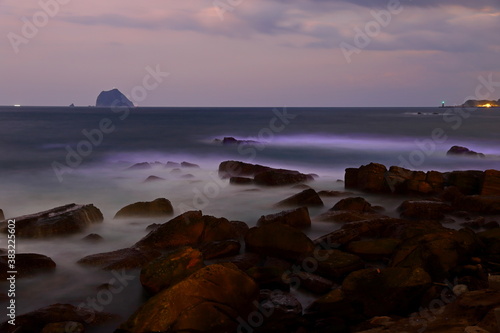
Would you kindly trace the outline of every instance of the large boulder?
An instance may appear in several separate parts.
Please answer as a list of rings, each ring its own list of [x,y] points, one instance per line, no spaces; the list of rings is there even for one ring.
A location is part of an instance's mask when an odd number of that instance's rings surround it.
[[[203,257],[201,252],[190,247],[185,247],[160,257],[150,262],[143,267],[140,274],[140,280],[142,285],[150,292],[155,294],[178,283],[205,266],[203,261]]]
[[[482,186],[481,193],[479,194],[486,196],[499,196],[500,194],[500,171],[494,170],[486,170],[484,173],[484,178]]]
[[[253,309],[252,302],[258,298],[258,288],[254,281],[244,273],[231,264],[215,264],[201,269],[177,284],[162,291],[150,299],[137,310],[120,328],[127,332],[135,333],[154,332],[235,332],[238,326],[238,318],[247,318],[249,312]]]
[[[59,207],[39,213],[14,218],[16,221],[16,237],[37,238],[52,237],[77,233],[82,231],[88,226],[95,223],[99,223],[103,221],[103,216],[100,210],[92,205],[83,205],[70,204]],[[0,222],[0,231],[7,234],[7,221]]]
[[[374,316],[393,314],[397,314],[402,315],[407,314],[418,307],[423,294],[432,283],[431,277],[423,269],[419,268],[414,269],[408,268],[390,268],[378,269],[370,268],[353,272],[346,277],[342,284],[342,289],[345,297],[353,302],[361,305],[364,313],[369,317]]]
[[[456,186],[463,194],[468,195],[473,195],[481,193],[481,187],[483,183],[484,175],[482,171],[473,171],[456,171],[450,172],[445,174],[446,184],[449,186]]]
[[[302,207],[295,209],[291,210],[283,211],[279,213],[261,216],[257,222],[257,226],[267,225],[273,223],[280,223],[288,225],[292,227],[299,228],[306,228],[311,226],[311,221],[307,207]]]
[[[201,211],[189,211],[163,224],[159,227],[152,231],[138,242],[135,245],[139,247],[149,247],[161,250],[169,250],[184,246],[200,246],[206,243],[230,239],[239,239],[239,234],[237,225],[230,222],[226,219],[203,215]]]
[[[297,171],[281,169],[273,169],[266,171],[262,172],[255,175],[254,180],[257,185],[270,186],[281,186],[295,184],[309,181],[314,179],[310,176]]]
[[[365,260],[372,260],[376,261],[391,258],[394,253],[401,242],[399,239],[387,238],[382,239],[364,240],[355,241],[348,243],[347,247],[347,251],[360,257]]]
[[[317,274],[335,280],[339,280],[351,272],[364,268],[364,263],[359,256],[333,249],[331,250],[315,250],[315,258],[317,258],[318,263]]]
[[[71,330],[74,327],[78,327],[78,324],[84,325],[86,327],[91,327],[103,324],[109,321],[118,319],[113,315],[99,312],[95,309],[84,307],[78,307],[67,304],[54,304],[16,317],[15,324],[17,325],[11,325],[6,322],[0,325],[0,332],[11,333],[26,333],[41,332],[45,326],[52,323],[71,322],[78,323],[75,325],[70,324],[64,332],[78,332]]]
[[[241,249],[241,243],[237,240],[230,239],[228,240],[216,241],[208,243],[200,247],[200,251],[201,251],[205,260],[210,260],[218,258],[230,256],[239,254]]]
[[[276,206],[299,206],[318,207],[322,207],[324,204],[322,200],[318,194],[314,189],[307,189],[277,203]]]
[[[272,169],[272,168],[260,165],[236,161],[225,161],[220,163],[218,171],[220,177],[223,178],[239,177],[252,176],[252,177],[261,172],[266,171]]]
[[[90,255],[78,260],[78,263],[84,265],[98,267],[105,270],[132,269],[140,268],[161,255],[161,252],[149,248],[131,247],[109,252]]]
[[[98,107],[134,107],[134,104],[124,95],[116,88],[108,91],[102,91],[97,98],[96,105]]]
[[[39,254],[25,253],[21,254],[16,254],[15,261],[15,271],[17,271],[16,278],[20,278],[29,277],[42,273],[53,272],[56,267],[56,263],[50,258],[44,255]],[[7,255],[2,255],[0,258],[0,279],[4,280],[10,275],[6,272],[13,270],[9,268],[8,261],[9,259]]]
[[[434,201],[413,201],[409,200],[404,202],[399,206],[398,210],[400,211],[401,217],[413,219],[434,219],[439,220],[443,219],[445,215],[453,211],[452,207],[446,203]]]
[[[172,205],[170,201],[164,198],[159,198],[149,202],[139,202],[125,206],[117,212],[114,218],[128,218],[132,217],[153,218],[171,216],[173,213],[173,209]]]
[[[452,204],[458,209],[469,212],[483,214],[500,214],[500,196],[490,196],[475,195],[471,196],[465,196],[457,198]]]
[[[267,314],[261,327],[259,327],[259,332],[294,332],[300,324],[302,313],[302,305],[293,295],[276,290],[273,291],[266,289],[260,291],[259,302],[259,308],[262,313]],[[251,332],[253,328],[249,325],[245,327],[241,325],[242,330],[239,331]]]
[[[368,165],[362,166],[358,169],[346,169],[345,180],[345,188],[356,188],[364,191],[378,193],[390,193],[390,188],[386,181],[385,176],[387,169],[384,165],[376,163],[371,163]]]
[[[245,238],[246,248],[249,251],[264,255],[275,256],[281,258],[294,260],[305,254],[311,253],[314,249],[314,244],[303,232],[287,225],[280,223],[272,223],[259,227],[255,227],[250,229]]]
[[[374,211],[372,205],[363,198],[361,197],[349,197],[351,198],[346,198],[341,200],[335,204],[333,208],[330,210],[337,211],[349,211],[368,212],[372,212]]]
[[[468,148],[461,146],[453,146],[448,150],[447,155],[451,156],[456,155],[461,155],[479,157],[483,157],[484,159],[485,155],[484,154],[473,151]]]

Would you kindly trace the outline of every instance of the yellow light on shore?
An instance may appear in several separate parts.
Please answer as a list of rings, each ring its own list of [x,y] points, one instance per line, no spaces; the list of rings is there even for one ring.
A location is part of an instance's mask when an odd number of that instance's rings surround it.
[[[490,108],[493,106],[489,103],[487,104],[483,105],[480,107]]]

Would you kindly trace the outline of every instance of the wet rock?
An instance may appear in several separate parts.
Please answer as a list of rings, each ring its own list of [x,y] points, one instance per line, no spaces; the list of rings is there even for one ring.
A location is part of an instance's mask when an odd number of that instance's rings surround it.
[[[321,197],[335,197],[352,194],[351,192],[337,191],[333,191],[321,190],[323,191],[319,191],[318,194]]]
[[[322,295],[328,292],[332,289],[334,285],[333,281],[312,273],[304,272],[299,272],[291,275],[290,278],[293,279],[297,279],[295,284],[299,287],[303,288],[313,293]]]
[[[85,329],[84,330],[84,325],[78,322],[70,321],[65,322],[53,323],[52,323],[45,325],[41,333],[65,333],[69,332],[74,333],[83,333]]]
[[[246,247],[247,251],[254,252],[263,255],[270,255],[286,259],[296,259],[302,255],[310,253],[314,250],[314,244],[304,233],[292,227],[279,223],[273,223],[259,227],[255,227],[250,229],[245,238]]]
[[[234,234],[233,237],[234,239],[243,240],[245,236],[249,229],[249,227],[245,222],[239,221],[230,221],[231,228]]]
[[[379,193],[390,193],[390,188],[386,182],[385,177],[386,171],[387,173],[387,168],[383,165],[375,163],[371,163],[368,165],[362,166],[358,169],[351,169],[353,168],[346,169],[345,180],[345,188],[354,188],[359,189],[363,191]]]
[[[336,203],[332,209],[330,210],[335,211],[349,211],[368,212],[372,212],[374,211],[371,204],[361,197],[350,197],[352,198],[347,198],[343,199]]]
[[[155,182],[163,181],[166,179],[161,177],[160,177],[152,175],[148,177],[144,182],[146,183]]]
[[[248,269],[246,272],[259,286],[260,289],[267,289],[289,291],[290,287],[286,280],[282,278],[286,270],[282,268],[274,266],[258,266]]]
[[[189,211],[163,224],[136,243],[136,247],[147,247],[162,250],[169,250],[184,246],[192,246],[196,247],[211,242],[239,238],[238,224],[231,223],[226,218],[218,218],[211,216],[203,215],[201,211]]]
[[[352,211],[334,211],[330,210],[314,218],[315,220],[329,222],[346,223],[364,221],[372,220],[381,218],[385,217],[383,215],[376,213],[371,213]]]
[[[140,281],[144,288],[150,292],[155,294],[178,283],[205,266],[203,260],[203,256],[201,252],[190,247],[186,247],[174,251],[170,253],[154,259],[143,267],[140,274]]]
[[[347,251],[351,253],[356,255],[365,260],[374,261],[391,258],[399,244],[402,242],[398,239],[384,238],[386,239],[363,240],[350,242],[347,246]]]
[[[272,168],[260,165],[252,164],[236,161],[224,161],[219,166],[218,173],[221,178],[240,177],[250,176],[252,177],[259,173],[264,171],[271,170]]]
[[[279,213],[261,216],[257,222],[257,226],[261,226],[273,223],[280,223],[288,225],[295,228],[307,228],[311,226],[311,221],[307,207],[303,207],[291,210],[283,211]]]
[[[327,294],[319,298],[313,302],[305,309],[304,313],[310,317],[322,317],[322,315],[335,316],[346,318],[353,316],[356,312],[351,303],[345,296],[342,289],[338,288],[331,291]]]
[[[485,196],[476,195],[472,196],[465,196],[458,199],[452,204],[456,207],[468,212],[483,214],[487,215],[490,214],[500,214],[500,196]]]
[[[486,253],[493,254],[500,254],[500,228],[496,228],[490,230],[484,231],[477,234],[485,246],[486,248]]]
[[[500,194],[500,171],[494,170],[486,170],[484,173],[484,178],[480,195],[491,196],[499,196]]]
[[[105,239],[101,236],[93,233],[88,235],[81,239],[84,241],[92,243],[96,243],[101,241]]]
[[[96,254],[87,256],[79,260],[78,263],[84,265],[98,267],[105,270],[132,269],[140,268],[161,255],[161,252],[146,248],[132,247],[134,248],[126,248],[110,252]]]
[[[150,163],[146,162],[140,162],[142,163],[137,163],[126,169],[127,170],[147,170],[152,169],[152,167]]]
[[[200,168],[200,166],[199,165],[187,162],[181,162],[181,164],[180,164],[182,168]]]
[[[338,280],[350,273],[357,270],[364,268],[364,263],[359,256],[333,249],[331,250],[315,250],[315,257],[318,263],[318,267],[316,273],[329,279]]]
[[[230,180],[230,184],[239,185],[249,185],[254,183],[253,179],[244,177],[231,177]]]
[[[154,223],[152,224],[151,224],[146,227],[146,231],[150,231],[148,232],[155,230],[163,224],[158,223]]]
[[[259,328],[259,332],[294,332],[300,324],[302,312],[302,305],[295,297],[288,293],[277,291],[278,290],[273,291],[265,289],[260,292],[259,300],[260,304],[259,308],[263,314],[270,314],[265,317],[263,325]]]
[[[447,153],[448,156],[459,155],[472,156],[476,157],[480,157],[484,158],[485,156],[484,154],[473,151],[465,147],[459,146],[454,146],[450,148]]]
[[[257,254],[247,252],[242,254],[234,256],[219,259],[215,260],[215,263],[229,263],[233,264],[239,269],[245,271],[257,265],[261,262],[261,256]]]
[[[95,223],[99,223],[103,221],[103,216],[100,210],[92,205],[81,205],[71,204],[38,213],[14,218],[16,221],[16,237],[40,238],[67,235],[77,233],[82,231],[88,226]],[[0,232],[7,233],[7,221],[0,222]]]
[[[170,288],[165,289],[150,299],[137,310],[120,328],[130,332],[163,332],[167,331],[180,332],[234,332],[238,325],[237,318],[246,318],[253,307],[252,302],[258,298],[258,288],[254,281],[243,272],[239,270],[233,265],[228,264],[224,265],[216,264],[201,269],[182,281]]]
[[[240,254],[241,245],[239,241],[235,240],[225,240],[221,241],[212,242],[204,245],[199,249],[203,254],[204,260],[208,260],[235,255]]]
[[[259,185],[268,186],[279,186],[290,185],[309,181],[314,179],[309,176],[301,173],[297,171],[286,170],[282,169],[272,169],[274,170],[265,171],[257,174],[254,178],[255,183]]]
[[[447,186],[456,186],[460,191],[462,193],[466,195],[473,195],[481,193],[481,187],[483,182],[484,174],[482,171],[453,171],[445,174]]]
[[[276,206],[300,206],[317,207],[321,207],[324,205],[322,200],[318,194],[314,189],[307,189],[303,191],[277,203]]]
[[[173,209],[172,205],[170,201],[164,198],[158,198],[153,201],[149,202],[139,202],[125,206],[117,212],[114,218],[129,218],[133,217],[150,218],[162,217],[171,216],[173,213]]]
[[[55,304],[23,315],[18,315],[15,322],[15,326],[11,325],[6,322],[0,325],[0,332],[11,333],[16,333],[41,332],[44,328],[46,326],[52,323],[71,322],[82,324],[86,327],[96,326],[107,322],[111,320],[115,320],[116,316],[109,314],[103,313],[87,307],[78,307],[67,304]],[[81,325],[77,325],[74,327],[78,327]]]
[[[445,215],[453,211],[453,208],[449,205],[445,203],[433,201],[423,201],[406,201],[401,204],[398,209],[401,215],[401,217],[413,219],[420,219],[439,220],[443,219]]]
[[[384,269],[365,269],[353,272],[346,277],[342,284],[342,289],[347,299],[362,305],[363,311],[369,317],[392,314],[407,314],[412,310],[417,308],[420,303],[420,299],[424,292],[432,283],[431,277],[422,269],[418,268],[414,269],[404,268],[386,268]]]
[[[44,273],[53,272],[56,268],[56,263],[50,258],[44,255],[28,253],[29,254],[21,254],[16,254],[15,263],[17,273],[16,278],[21,278],[30,277],[35,275]],[[2,255],[0,258],[0,279],[3,281],[10,275],[6,272],[10,271],[8,263],[8,255]]]

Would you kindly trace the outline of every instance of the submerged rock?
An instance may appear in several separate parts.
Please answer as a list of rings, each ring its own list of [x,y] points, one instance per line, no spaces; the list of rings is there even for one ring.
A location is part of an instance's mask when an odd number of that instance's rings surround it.
[[[464,155],[469,156],[480,157],[484,158],[485,156],[484,154],[473,151],[465,147],[459,146],[453,146],[448,150],[447,155]]]
[[[126,170],[147,170],[152,169],[152,165],[150,163],[146,162],[140,162],[142,163],[137,163],[127,168]]]
[[[152,175],[148,177],[144,182],[148,183],[150,182],[154,182],[163,181],[166,179],[161,177],[160,177]]]
[[[200,168],[200,166],[199,165],[187,162],[181,162],[181,164],[180,164],[182,168]]]
[[[118,211],[114,217],[115,218],[127,218],[134,217],[151,218],[171,216],[173,213],[173,209],[172,205],[170,201],[164,198],[158,198],[153,201],[149,202],[139,202],[132,204],[126,206]]]
[[[40,238],[67,235],[77,233],[82,231],[88,226],[95,223],[99,223],[103,221],[103,216],[100,210],[93,205],[84,205],[70,204],[42,212],[30,215],[16,217],[16,237]],[[7,221],[0,222],[0,231],[7,234]]]
[[[277,203],[276,206],[299,206],[318,207],[322,207],[324,204],[322,200],[318,194],[314,189],[307,189],[303,191],[288,198]]]
[[[92,243],[96,243],[101,241],[105,239],[101,236],[97,234],[90,234],[81,239],[84,241]]]
[[[374,212],[372,205],[363,198],[361,197],[350,197],[352,198],[347,198],[343,199],[336,203],[332,209],[330,210],[335,211],[347,211],[370,212]]]
[[[244,273],[231,264],[215,264],[201,269],[175,285],[162,291],[150,299],[137,310],[120,328],[128,332],[215,332],[235,332],[239,323],[237,319],[246,318],[253,309],[252,302],[256,300],[258,295],[258,288],[254,281]]]

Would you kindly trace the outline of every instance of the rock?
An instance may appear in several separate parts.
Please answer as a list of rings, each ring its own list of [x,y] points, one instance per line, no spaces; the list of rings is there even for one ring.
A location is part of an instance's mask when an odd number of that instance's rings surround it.
[[[1,221],[5,220],[5,216],[3,211],[4,210],[0,209],[0,221]]]
[[[338,280],[350,273],[356,270],[364,268],[364,263],[359,256],[333,249],[331,250],[315,250],[315,257],[318,262],[318,266],[316,273],[329,279]]]
[[[354,315],[356,311],[349,300],[347,300],[342,290],[343,289],[338,288],[331,291],[327,294],[323,296],[312,302],[310,306],[305,309],[305,314],[309,315],[320,316],[323,314],[330,316],[334,315],[339,317],[348,318]]]
[[[271,170],[258,173],[254,178],[254,182],[258,185],[269,186],[279,186],[290,185],[305,182],[312,180],[312,177],[301,173],[297,171],[294,171],[282,169],[275,169]]]
[[[306,272],[299,272],[291,275],[291,279],[297,279],[297,284],[298,286],[316,294],[324,294],[328,292],[333,288],[334,284],[331,280],[325,278],[315,274]]]
[[[244,177],[231,177],[230,180],[230,184],[239,185],[249,185],[254,183],[253,179]]]
[[[184,168],[200,168],[200,166],[199,165],[187,162],[181,162],[181,167]]]
[[[115,219],[120,218],[130,218],[134,217],[147,218],[153,218],[171,216],[173,213],[173,209],[172,205],[170,201],[164,198],[159,198],[149,202],[139,202],[132,204],[126,206],[119,210],[114,217]]]
[[[209,243],[202,246],[200,250],[203,254],[203,258],[206,260],[216,259],[217,258],[230,256],[240,254],[241,245],[239,241],[235,240],[224,240],[222,241],[218,241]]]
[[[261,262],[261,256],[257,254],[247,252],[242,254],[234,256],[219,259],[215,260],[215,263],[229,263],[233,264],[239,269],[245,271],[257,265]]]
[[[102,236],[93,233],[88,235],[81,239],[84,241],[92,243],[96,243],[102,241],[104,238]]]
[[[31,277],[38,274],[50,272],[54,271],[56,267],[56,263],[50,258],[44,255],[28,253],[29,254],[21,254],[16,254],[15,263],[17,273],[16,278],[20,278]],[[3,281],[10,275],[6,273],[10,271],[8,263],[8,255],[2,255],[0,258],[0,279]]]
[[[146,183],[153,182],[164,181],[165,179],[166,178],[159,177],[152,175],[148,177],[144,182]]]
[[[78,322],[70,321],[65,322],[52,323],[45,325],[41,333],[65,333],[69,332],[74,333],[83,333],[84,331],[84,325]]]
[[[322,200],[318,194],[314,189],[307,189],[303,191],[277,203],[276,206],[300,206],[317,207],[321,207],[324,205]]]
[[[384,238],[386,239],[363,240],[355,241],[348,243],[346,250],[351,253],[356,255],[365,260],[374,261],[391,258],[396,249],[401,242],[399,239]]]
[[[234,239],[243,240],[244,240],[245,237],[247,232],[249,231],[249,227],[245,222],[237,221],[230,221],[231,227],[233,231],[234,235],[233,234]]]
[[[482,186],[481,193],[479,194],[486,196],[500,196],[500,171],[494,170],[486,170],[484,173],[484,178]]]
[[[437,282],[449,277],[450,274],[471,257],[481,245],[475,233],[470,230],[463,229],[459,231],[448,229],[447,231],[424,234],[420,236],[403,241],[393,256],[391,266],[395,267],[418,268],[424,268]]]
[[[150,299],[137,310],[120,328],[126,331],[134,333],[145,332],[164,332],[168,331],[179,332],[235,332],[238,325],[237,318],[247,318],[248,314],[252,309],[252,302],[258,298],[258,288],[254,281],[243,272],[239,270],[233,265],[214,264],[201,269],[182,281],[170,288],[165,289]]]
[[[259,308],[262,313],[269,314],[269,316],[265,316],[263,326],[258,329],[267,332],[294,332],[300,324],[300,321],[302,313],[302,305],[295,297],[288,293],[286,293],[276,290],[273,291],[265,289],[260,292],[259,300],[260,304]]]
[[[486,196],[474,195],[472,196],[464,196],[456,200],[453,204],[456,208],[459,208],[468,212],[484,214],[500,214],[500,196]]]
[[[109,91],[102,91],[99,95],[96,102],[96,107],[134,107],[134,104],[124,95],[116,88]]]
[[[459,189],[462,194],[469,195],[473,195],[481,193],[481,187],[483,183],[484,173],[481,171],[454,171],[446,174],[445,173],[446,183],[447,186],[455,186]]]
[[[224,137],[222,141],[220,142],[224,145],[230,145],[249,144],[258,144],[258,142],[257,141],[249,140],[240,140],[236,139],[233,137]]]
[[[10,333],[25,332],[41,332],[44,328],[46,326],[52,323],[71,322],[82,324],[85,326],[95,326],[117,318],[116,316],[109,314],[103,313],[87,307],[78,307],[67,304],[55,304],[23,315],[18,315],[15,322],[15,326],[11,325],[6,322],[0,325],[0,332]],[[81,325],[71,325],[70,329],[73,327],[77,328]],[[63,331],[66,332],[74,332],[72,331]]]
[[[375,163],[371,163],[368,165],[362,166],[357,170],[352,168],[346,169],[345,180],[345,188],[356,188],[365,191],[369,192],[382,193],[389,193],[390,189],[385,179],[385,173],[387,172],[387,168],[383,165]]]
[[[165,164],[165,168],[180,168],[181,166],[181,164],[176,162],[169,161]]]
[[[341,200],[335,204],[333,208],[330,209],[333,211],[349,211],[368,212],[372,212],[374,211],[371,204],[361,197],[352,197],[350,198],[346,198]]]
[[[486,251],[484,252],[491,254],[500,254],[500,228],[494,228],[496,229],[492,229],[485,231],[481,232],[477,234],[485,246],[486,247]]]
[[[330,210],[316,217],[315,216],[315,220],[329,222],[346,223],[364,221],[372,220],[381,218],[385,217],[383,215],[376,213],[370,213],[351,211],[332,211]]]
[[[272,169],[272,168],[260,165],[256,165],[237,161],[225,161],[220,164],[218,171],[220,177],[223,178],[237,177],[254,176],[259,173],[265,171]]]
[[[261,226],[273,223],[281,223],[296,228],[307,228],[311,226],[311,221],[307,207],[302,207],[295,209],[291,210],[283,211],[279,213],[261,216],[257,222],[257,226]]]
[[[205,266],[201,252],[190,247],[186,247],[175,250],[170,253],[157,258],[151,261],[142,268],[140,275],[140,281],[144,288],[155,295],[162,290],[170,287],[178,283]]]
[[[311,253],[314,249],[314,244],[304,233],[292,227],[279,223],[273,223],[259,227],[250,228],[245,238],[246,250],[263,255],[271,255],[281,258],[294,260],[305,254]]]
[[[148,247],[160,250],[169,250],[184,246],[199,246],[211,242],[232,239],[238,239],[239,235],[238,230],[238,226],[230,222],[226,219],[203,215],[201,211],[189,211],[163,224],[136,243],[137,247]]]
[[[126,169],[127,170],[147,170],[152,169],[152,167],[150,163],[146,162],[140,162],[142,163],[137,163],[133,165]]]
[[[422,219],[439,220],[443,219],[445,215],[453,211],[453,208],[449,205],[445,203],[433,201],[425,201],[405,201],[398,207],[401,217],[412,219]]]
[[[485,156],[484,154],[475,152],[465,147],[459,146],[454,146],[450,148],[447,153],[448,156],[453,155],[464,155],[469,156],[480,157],[484,158]]]
[[[98,267],[105,270],[131,269],[140,268],[161,255],[161,253],[152,249],[135,247],[136,248],[126,248],[110,252],[96,254],[87,256],[77,261],[79,264]]]
[[[319,191],[318,194],[321,197],[336,197],[345,195],[349,195],[353,193],[349,192],[337,191],[333,191],[321,190],[323,191]]]
[[[272,266],[257,266],[249,269],[245,272],[259,285],[259,289],[269,289],[276,290],[289,291],[290,287],[287,280],[282,278],[285,273],[285,269],[280,267]]]
[[[83,205],[69,204],[63,206],[35,214],[18,217],[15,218],[16,222],[16,237],[36,238],[40,238],[67,235],[77,233],[82,231],[88,226],[95,223],[99,223],[103,221],[103,216],[100,210],[92,205]],[[0,222],[0,231],[7,234],[7,221]]]
[[[353,272],[346,277],[342,284],[342,289],[347,299],[362,305],[363,311],[369,317],[392,314],[397,314],[404,315],[417,308],[420,303],[420,299],[424,292],[432,283],[431,277],[421,268],[412,269],[408,268],[395,268],[373,269],[369,268]]]
[[[195,177],[194,175],[190,174],[186,174],[184,175],[183,175],[179,178],[186,179],[194,179]]]

